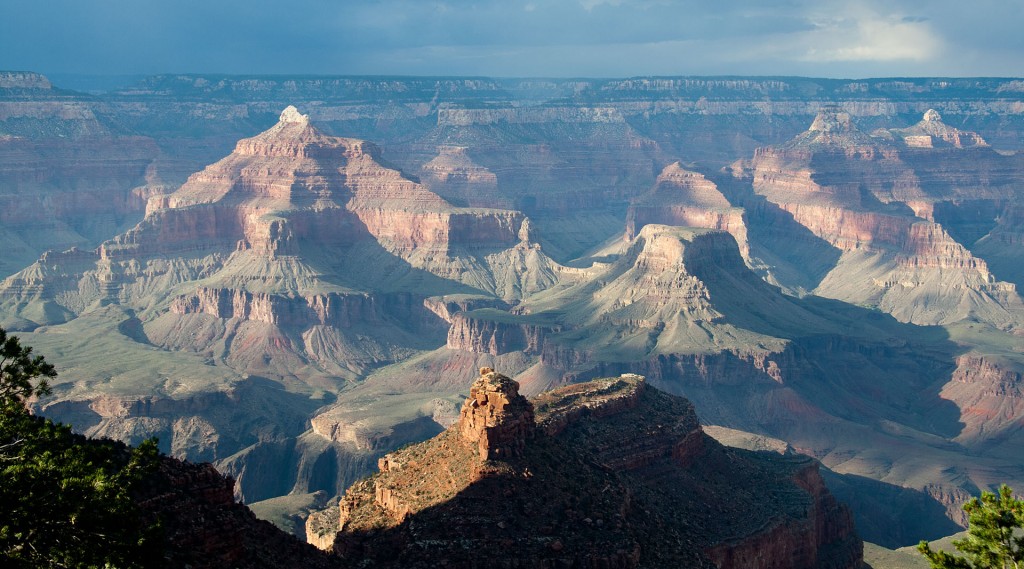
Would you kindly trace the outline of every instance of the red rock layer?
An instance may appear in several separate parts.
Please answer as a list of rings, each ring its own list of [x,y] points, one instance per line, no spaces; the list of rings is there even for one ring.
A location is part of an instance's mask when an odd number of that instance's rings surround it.
[[[509,247],[519,242],[524,216],[512,211],[457,210],[427,188],[380,164],[379,149],[365,141],[327,136],[308,123],[308,118],[289,107],[275,126],[257,136],[239,141],[233,154],[195,174],[176,192],[149,201],[146,220],[131,232],[103,246],[102,253],[106,258],[175,253],[227,247],[253,250],[266,255],[297,255],[299,242],[314,243],[322,248],[375,239],[390,252],[404,257],[421,248],[447,254],[451,247]]]
[[[991,442],[1002,442],[1008,434],[1024,426],[1024,381],[1024,376],[1016,365],[1001,362],[995,357],[976,354],[966,354],[958,357],[952,379],[942,390],[942,396],[955,402],[960,409],[960,420],[966,425],[957,439],[965,441],[987,439]]]

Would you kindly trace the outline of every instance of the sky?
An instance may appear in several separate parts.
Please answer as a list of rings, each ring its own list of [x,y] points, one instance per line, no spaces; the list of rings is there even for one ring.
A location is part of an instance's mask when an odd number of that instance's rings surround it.
[[[622,77],[646,75],[793,75],[846,78],[897,76],[1024,76],[1024,0],[478,0],[0,0],[0,69],[62,74],[144,75],[166,73],[421,75],[457,75],[522,77]]]

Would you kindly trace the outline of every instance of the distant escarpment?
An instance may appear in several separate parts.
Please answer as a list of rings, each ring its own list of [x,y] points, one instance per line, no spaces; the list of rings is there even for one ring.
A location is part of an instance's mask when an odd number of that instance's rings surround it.
[[[504,312],[492,309],[482,309],[477,311],[457,313],[453,318],[448,333],[447,347],[456,350],[464,350],[480,353],[487,353],[495,356],[512,352],[522,352],[533,355],[540,355],[547,335],[561,331],[561,326],[557,324],[533,323],[527,318],[517,319],[508,317]]]
[[[32,73],[0,72],[0,237],[5,245],[5,253],[0,260],[0,278],[16,273],[48,250],[62,251],[74,247],[91,248],[138,222],[143,216],[147,198],[165,189],[154,168],[162,151],[152,138],[133,134],[112,132],[106,123],[96,115],[95,100],[76,93],[55,89],[45,77]]]
[[[312,539],[326,546],[325,537],[338,530],[332,549],[346,566],[399,567],[526,567],[585,566],[619,568],[679,566],[733,568],[855,568],[861,564],[861,543],[854,530],[850,512],[828,493],[813,461],[725,448],[704,434],[689,403],[647,387],[640,376],[609,378],[550,391],[529,402],[519,394],[516,382],[485,368],[464,403],[459,424],[431,440],[382,457],[379,473],[353,486],[342,499],[333,528],[320,516],[313,518]]]

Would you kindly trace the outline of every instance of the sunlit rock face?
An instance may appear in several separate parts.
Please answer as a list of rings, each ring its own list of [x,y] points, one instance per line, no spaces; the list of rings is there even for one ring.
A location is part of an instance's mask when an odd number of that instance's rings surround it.
[[[236,492],[247,501],[324,490],[333,495],[373,467],[381,453],[451,426],[480,366],[503,370],[528,394],[597,376],[644,372],[651,384],[691,398],[704,420],[780,440],[851,477],[849,488],[877,478],[906,487],[878,486],[873,538],[892,546],[912,544],[941,523],[890,515],[897,510],[961,516],[959,502],[982,486],[1024,480],[1020,465],[1004,458],[1021,454],[1014,378],[1023,371],[1015,305],[1024,281],[1020,184],[1024,144],[1020,81],[999,79],[834,80],[741,78],[520,79],[162,76],[107,95],[85,97],[55,88],[37,74],[0,74],[0,231],[2,239],[0,320],[64,369],[54,398],[40,402],[41,411],[91,433],[137,441],[157,433],[167,451],[215,463],[237,479]],[[799,297],[781,295],[761,279]]]

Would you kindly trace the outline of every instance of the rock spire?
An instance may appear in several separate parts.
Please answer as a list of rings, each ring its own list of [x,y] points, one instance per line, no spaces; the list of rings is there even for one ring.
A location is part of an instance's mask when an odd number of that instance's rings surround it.
[[[461,408],[458,431],[469,445],[476,443],[481,460],[500,459],[522,455],[528,436],[533,432],[535,425],[534,410],[532,404],[518,392],[519,383],[489,368],[481,368],[481,374],[471,387],[470,395]]]

